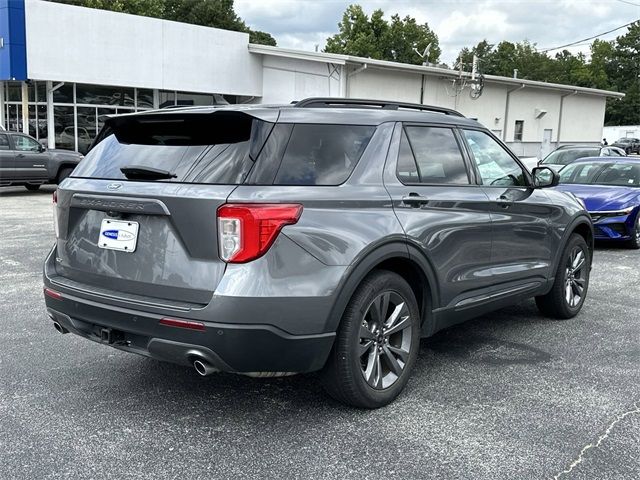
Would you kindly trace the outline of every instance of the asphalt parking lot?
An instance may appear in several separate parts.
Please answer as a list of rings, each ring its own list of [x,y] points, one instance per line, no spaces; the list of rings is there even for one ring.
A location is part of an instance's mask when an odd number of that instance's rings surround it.
[[[3,188],[0,197],[0,397],[0,478],[375,478],[510,479],[640,479],[640,252],[600,245],[595,253],[589,297],[580,316],[567,322],[543,319],[530,301],[457,326],[422,342],[418,365],[404,394],[391,406],[375,411],[353,410],[333,402],[323,392],[312,375],[266,380],[224,374],[201,378],[192,370],[128,354],[70,335],[58,335],[44,311],[40,267],[53,242],[50,188],[31,193],[22,188]]]

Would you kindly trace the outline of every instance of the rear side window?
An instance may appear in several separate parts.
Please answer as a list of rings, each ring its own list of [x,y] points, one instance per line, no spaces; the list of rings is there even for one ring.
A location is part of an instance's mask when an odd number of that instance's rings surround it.
[[[559,174],[561,183],[570,184],[586,184],[591,183],[593,175],[603,168],[603,164],[597,163],[574,163],[563,168],[562,169]]]
[[[402,134],[397,169],[397,176],[403,183],[442,184],[453,184],[464,185],[470,183],[465,163],[458,143],[452,130],[448,128],[434,127],[409,126],[404,128]]]
[[[635,187],[640,187],[640,164],[620,163],[608,165],[602,172],[601,171],[592,183],[600,185],[609,185]]]
[[[0,150],[9,150],[9,145],[8,136],[5,134],[0,134]]]
[[[374,133],[375,127],[369,126],[296,124],[293,128],[285,151],[274,181],[275,185],[338,185],[344,182],[352,172]]]
[[[249,172],[273,125],[245,115],[212,114],[193,118],[167,115],[161,118],[154,118],[150,115],[147,124],[144,117],[139,121],[134,117],[121,119],[116,118],[111,131],[108,125],[98,138],[99,143],[92,148],[85,158],[73,172],[73,177],[127,180],[120,168],[125,167],[149,167],[170,172],[175,178],[153,181],[165,182],[219,184],[241,184]]]

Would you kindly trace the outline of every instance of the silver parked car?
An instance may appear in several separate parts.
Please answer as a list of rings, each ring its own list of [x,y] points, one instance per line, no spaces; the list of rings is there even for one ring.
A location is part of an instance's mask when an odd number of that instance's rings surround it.
[[[595,157],[620,157],[627,156],[623,149],[612,146],[600,146],[602,147],[568,145],[559,147],[548,155],[537,164],[540,166],[545,166],[550,168],[557,172],[567,165],[580,158]]]

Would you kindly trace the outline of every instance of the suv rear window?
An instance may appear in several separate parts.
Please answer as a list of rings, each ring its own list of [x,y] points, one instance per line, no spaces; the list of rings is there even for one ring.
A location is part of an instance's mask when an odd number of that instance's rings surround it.
[[[296,124],[293,129],[281,163],[275,178],[274,184],[281,185],[338,185],[344,182],[352,172],[375,131],[375,127],[368,126]]]
[[[174,174],[175,178],[153,181],[164,182],[219,184],[241,184],[250,170],[272,128],[273,124],[242,115],[217,114],[205,116],[187,115],[183,117],[176,115],[129,117],[115,117],[113,125],[107,124],[97,139],[97,143],[73,172],[72,177],[127,180],[120,169],[127,166],[148,167],[167,171]]]
[[[262,121],[242,113],[231,111],[205,115],[150,114],[145,116],[114,117],[97,138],[97,142],[73,173],[72,177],[126,180],[121,167],[145,167],[170,172],[175,178],[152,181],[186,183],[225,184],[237,185],[247,183],[286,185],[340,185],[350,176],[375,131],[375,126],[296,124],[280,124],[274,129],[274,124]]]

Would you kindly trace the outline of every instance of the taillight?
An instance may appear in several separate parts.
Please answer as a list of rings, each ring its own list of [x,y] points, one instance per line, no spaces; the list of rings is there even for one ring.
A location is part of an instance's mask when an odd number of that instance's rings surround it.
[[[218,220],[218,231],[219,253],[222,260],[231,263],[245,263],[260,257],[270,248],[282,228],[286,225],[295,224],[299,219],[303,209],[302,205],[296,204],[227,204],[218,208],[217,214]]]
[[[56,240],[59,236],[58,216],[57,207],[57,188],[53,193],[52,201],[53,211],[53,219],[54,229]]]

